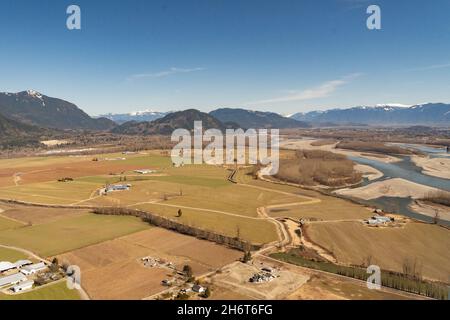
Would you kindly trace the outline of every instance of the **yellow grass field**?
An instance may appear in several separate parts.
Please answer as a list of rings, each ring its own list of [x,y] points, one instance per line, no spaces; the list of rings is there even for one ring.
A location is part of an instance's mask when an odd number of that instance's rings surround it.
[[[206,211],[189,209],[182,208],[182,217],[176,218],[178,207],[168,207],[156,204],[143,204],[132,208],[135,208],[172,218],[185,224],[203,229],[212,230],[218,233],[234,237],[238,236],[242,239],[255,243],[268,243],[278,240],[275,224],[262,219],[234,216]]]
[[[450,234],[448,230],[442,227],[421,223],[410,222],[401,228],[370,228],[358,222],[329,222],[325,223],[312,223],[306,226],[306,234],[312,241],[327,249],[333,253],[340,263],[361,265],[370,255],[373,264],[377,264],[383,269],[402,272],[402,267],[407,259],[413,264],[416,259],[417,265],[417,270],[421,270],[422,275],[427,278],[449,282],[448,276],[450,272]]]
[[[0,231],[8,229],[12,229],[17,228],[23,226],[22,224],[13,220],[3,217],[0,216]],[[2,214],[4,214],[3,212]]]
[[[23,259],[27,259],[28,257],[27,255],[19,251],[14,250],[6,248],[0,247],[0,261],[5,261],[14,262]]]
[[[269,185],[272,189],[292,193],[320,200],[314,203],[307,203],[294,206],[279,208],[274,208],[269,211],[270,216],[275,217],[282,217],[303,218],[307,219],[312,218],[320,220],[338,220],[367,219],[372,215],[372,211],[361,205],[355,204],[347,200],[321,194],[319,192],[297,188],[292,186],[268,183],[263,181],[252,181],[251,184],[257,186],[265,186]]]

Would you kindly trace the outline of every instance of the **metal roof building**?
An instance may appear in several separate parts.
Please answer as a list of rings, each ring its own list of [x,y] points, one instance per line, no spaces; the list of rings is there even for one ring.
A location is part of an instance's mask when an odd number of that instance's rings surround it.
[[[8,285],[12,285],[17,284],[21,282],[26,281],[27,279],[23,274],[19,273],[8,276],[2,277],[0,279],[0,287],[2,287]]]
[[[14,269],[16,268],[15,264],[12,263],[7,261],[4,261],[0,262],[0,272],[8,271],[9,270]]]
[[[34,274],[40,271],[47,269],[47,266],[42,262],[24,267],[19,271],[26,275]]]
[[[25,281],[13,287],[12,290],[17,293],[18,292],[24,291],[32,289],[34,282],[33,280],[27,280],[29,281]]]
[[[20,268],[24,266],[31,265],[34,263],[29,260],[19,260],[14,263],[14,266],[15,264],[16,268]]]

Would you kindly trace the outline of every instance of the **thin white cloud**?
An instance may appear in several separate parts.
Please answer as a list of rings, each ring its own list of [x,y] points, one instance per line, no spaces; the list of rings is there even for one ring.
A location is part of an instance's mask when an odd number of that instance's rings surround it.
[[[277,103],[297,101],[301,101],[310,100],[328,97],[340,87],[348,83],[362,74],[356,73],[341,78],[336,80],[328,81],[316,87],[303,90],[294,91],[290,90],[289,94],[282,96],[269,99],[262,100],[245,103],[248,105],[261,105]]]
[[[448,68],[450,67],[450,63],[447,63],[443,64],[439,64],[427,66],[410,69],[409,71],[423,71],[439,69]]]
[[[133,74],[126,79],[131,80],[135,80],[147,78],[161,78],[169,76],[176,74],[187,73],[189,73],[206,70],[205,69],[200,67],[194,68],[181,68],[173,67],[169,69],[153,73],[151,73]]]

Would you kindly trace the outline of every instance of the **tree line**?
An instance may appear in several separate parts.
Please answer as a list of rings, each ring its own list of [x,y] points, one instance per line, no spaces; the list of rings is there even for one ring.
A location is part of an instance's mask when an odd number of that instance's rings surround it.
[[[206,240],[230,247],[244,252],[257,250],[261,248],[261,246],[256,244],[252,244],[237,237],[232,237],[216,233],[212,231],[206,230],[176,222],[171,219],[147,212],[133,209],[117,207],[101,207],[93,209],[93,213],[97,214],[110,215],[132,216],[141,218],[144,221],[152,225],[174,231],[201,239]]]

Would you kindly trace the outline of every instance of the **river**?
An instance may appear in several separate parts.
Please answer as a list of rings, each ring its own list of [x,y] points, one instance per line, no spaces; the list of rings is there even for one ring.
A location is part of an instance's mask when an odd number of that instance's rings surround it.
[[[362,157],[349,156],[350,159],[357,163],[361,164],[368,165],[382,172],[385,175],[380,179],[369,181],[365,180],[363,185],[367,185],[374,182],[387,179],[399,178],[427,186],[437,188],[443,190],[450,191],[450,180],[423,174],[421,168],[415,165],[409,156],[404,156],[400,162],[388,163]],[[375,199],[366,201],[358,199],[358,201],[369,205],[378,207],[388,212],[396,212],[412,218],[428,222],[432,221],[431,217],[419,214],[411,210],[409,206],[413,200],[410,198],[385,197]],[[450,155],[446,154],[444,149],[435,148],[426,146],[406,144],[402,144],[401,146],[418,150],[426,154],[430,157],[437,158],[445,158],[450,157]],[[450,226],[450,221],[442,220],[440,223]]]

